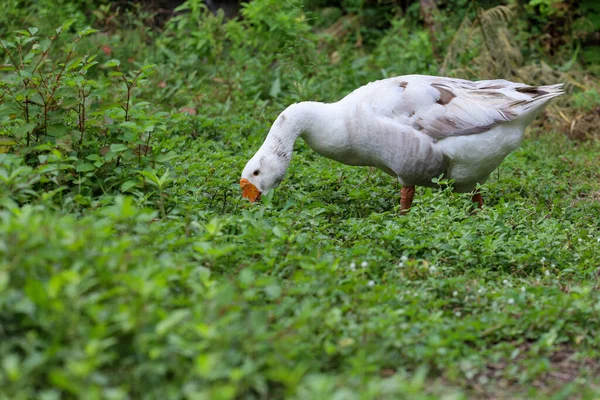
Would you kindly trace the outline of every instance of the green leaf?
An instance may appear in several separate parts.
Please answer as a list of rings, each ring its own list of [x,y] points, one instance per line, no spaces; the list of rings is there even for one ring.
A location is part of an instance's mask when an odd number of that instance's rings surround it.
[[[59,34],[68,29],[74,24],[76,20],[74,19],[70,19],[65,22],[59,27],[55,30],[57,34]]]
[[[273,285],[266,286],[264,290],[266,295],[272,300],[277,298],[281,295],[282,291],[281,287],[279,285],[273,284]]]
[[[52,41],[48,38],[44,38],[39,41],[40,46],[40,50],[45,51],[47,51],[50,47],[52,45]]]
[[[24,123],[24,124],[18,127],[13,133],[17,138],[23,138],[29,133],[31,133],[36,126],[36,124],[30,123]]]
[[[133,180],[128,180],[121,185],[120,190],[122,192],[126,192],[131,189],[137,186],[138,182]]]
[[[64,370],[56,368],[49,371],[49,379],[50,383],[51,383],[57,387],[62,389],[68,392],[74,393],[78,393],[79,391],[78,385],[74,383],[74,381],[66,374]]]
[[[159,336],[163,336],[165,334],[170,330],[189,316],[189,310],[185,309],[180,309],[174,311],[168,316],[156,325],[156,332]]]
[[[129,121],[125,121],[121,123],[120,122],[119,126],[124,128],[133,129],[137,129],[138,127],[138,126],[135,122]]]
[[[110,67],[116,67],[120,66],[120,60],[116,59],[111,59],[103,64],[103,67],[107,68]]]
[[[98,32],[98,30],[94,29],[90,28],[92,27],[88,27],[84,29],[83,30],[78,32],[78,34],[80,37],[84,37],[92,34],[96,32]]]
[[[177,153],[173,151],[169,151],[168,153],[162,154],[156,158],[156,161],[162,163],[163,163],[172,159],[176,158],[178,155]]]
[[[219,363],[219,357],[215,354],[206,353],[204,354],[200,354],[196,359],[196,366],[195,371],[198,375],[202,377],[207,378],[213,375],[218,367]],[[228,398],[223,396],[219,396],[219,398]]]
[[[269,93],[270,96],[275,98],[276,97],[281,93],[281,85],[280,78],[279,76],[272,82],[271,87]]]
[[[111,144],[110,147],[110,151],[116,153],[125,151],[129,149],[129,148],[127,145],[123,144]]]
[[[16,47],[14,42],[7,41],[3,40],[0,40],[0,44],[1,42],[3,46],[7,48],[14,48]]]
[[[280,237],[280,238],[285,236],[285,232],[281,227],[277,226],[276,225],[273,229],[273,234],[274,232],[275,236]]]
[[[89,163],[79,163],[78,165],[77,163],[76,171],[79,172],[85,172],[92,171],[96,169],[94,165]]]
[[[160,188],[160,181],[156,174],[152,172],[148,171],[138,171],[138,173],[144,177],[146,182],[149,183],[158,188]]]
[[[0,293],[3,293],[6,289],[8,286],[10,281],[10,277],[7,271],[0,271]]]
[[[83,56],[81,57],[77,57],[70,61],[67,65],[65,69],[67,71],[71,71],[74,69],[75,69],[80,66],[80,64],[83,58]]]
[[[80,104],[80,100],[74,97],[63,97],[61,103],[61,107],[64,109],[68,109],[76,106]]]
[[[52,124],[47,126],[47,133],[49,136],[56,137],[60,137],[66,134],[69,130],[69,128],[63,124]]]
[[[10,380],[11,381],[17,381],[21,376],[21,369],[19,366],[20,362],[18,356],[14,354],[7,354],[2,360],[1,364],[3,369]]]
[[[47,294],[46,289],[43,284],[39,281],[35,279],[27,279],[25,286],[25,292],[31,301],[32,301],[36,304],[41,306],[45,306],[47,301]]]
[[[205,255],[210,257],[217,258],[230,254],[238,247],[232,244],[220,246],[215,246],[209,242],[199,242],[192,247],[198,254]]]
[[[92,161],[100,161],[102,160],[100,155],[98,154],[91,154],[87,156],[86,155],[86,159]]]

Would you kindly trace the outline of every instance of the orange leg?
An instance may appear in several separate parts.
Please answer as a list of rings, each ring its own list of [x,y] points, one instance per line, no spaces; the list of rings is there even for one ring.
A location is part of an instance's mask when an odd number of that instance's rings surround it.
[[[413,186],[403,186],[401,190],[401,196],[400,200],[401,210],[401,214],[406,214],[411,207],[413,200],[415,191],[415,187]]]
[[[481,193],[475,193],[472,197],[472,202],[477,203],[478,203],[480,209],[481,208],[482,208],[484,204],[483,199]]]

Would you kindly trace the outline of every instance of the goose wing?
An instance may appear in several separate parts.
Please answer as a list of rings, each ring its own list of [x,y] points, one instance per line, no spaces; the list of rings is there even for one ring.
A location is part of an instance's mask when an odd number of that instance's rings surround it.
[[[470,81],[458,79],[416,75],[393,78],[377,81],[356,90],[343,100],[358,103],[369,104],[373,112],[380,118],[390,118],[397,122],[411,126],[436,140],[440,140],[454,136],[478,134],[489,130],[498,124],[514,120],[527,115],[533,116],[547,104],[550,99],[563,93],[560,85],[535,87],[503,80]]]

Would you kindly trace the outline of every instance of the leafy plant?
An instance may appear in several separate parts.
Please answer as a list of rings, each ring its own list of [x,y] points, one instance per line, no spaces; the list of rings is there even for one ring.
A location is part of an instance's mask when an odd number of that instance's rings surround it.
[[[0,102],[1,136],[11,141],[10,151],[18,155],[43,174],[54,173],[53,178],[39,180],[44,187],[50,184],[81,190],[87,188],[86,193],[92,193],[106,185],[120,185],[132,172],[116,177],[109,171],[113,168],[119,169],[126,165],[140,169],[153,167],[155,163],[170,159],[152,147],[154,135],[159,135],[166,130],[165,112],[153,112],[148,102],[134,102],[136,90],[152,71],[152,65],[147,64],[134,71],[122,71],[118,60],[109,60],[101,67],[109,71],[106,78],[90,79],[87,73],[97,65],[96,57],[79,53],[78,48],[82,39],[97,31],[88,28],[79,32],[73,41],[63,48],[55,49],[58,39],[74,22],[70,21],[57,28],[54,35],[45,38],[39,36],[36,28],[17,31],[11,40],[0,42],[8,63],[3,66]]]
[[[600,260],[598,141],[594,139],[597,95],[594,70],[581,61],[585,37],[574,32],[551,58],[541,44],[542,30],[558,21],[531,18],[527,9],[511,14],[489,2],[450,1],[438,4],[436,31],[421,22],[418,2],[366,1],[292,1],[254,0],[243,6],[240,20],[209,13],[201,0],[188,1],[163,25],[147,24],[152,9],[137,14],[137,7],[114,9],[104,1],[0,1],[3,40],[0,61],[0,400],[21,398],[310,399],[418,399],[495,397],[500,392],[511,398],[597,398],[598,394],[599,315],[598,268]],[[437,73],[448,50],[447,73],[482,78],[506,65],[532,83],[563,77],[581,91],[547,112],[568,124],[541,116],[542,128],[534,128],[482,188],[486,205],[475,214],[468,195],[452,193],[449,181],[439,180],[443,190],[419,188],[409,215],[399,216],[397,181],[374,170],[348,167],[317,155],[299,140],[285,182],[252,205],[239,196],[239,174],[281,111],[292,102],[307,100],[334,101],[369,81],[396,74]],[[495,61],[504,29],[511,31],[510,45],[519,49],[523,61]],[[47,37],[47,21],[65,21],[72,13],[78,20]],[[574,127],[591,135],[584,144],[569,139],[565,133]],[[468,19],[450,44],[466,12]],[[10,34],[12,28],[39,26]]]

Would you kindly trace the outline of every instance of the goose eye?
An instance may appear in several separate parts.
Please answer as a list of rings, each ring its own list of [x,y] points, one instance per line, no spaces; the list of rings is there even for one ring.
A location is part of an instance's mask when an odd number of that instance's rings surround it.
[[[259,170],[255,170],[253,173],[254,176],[257,176],[261,173],[260,172]]]

